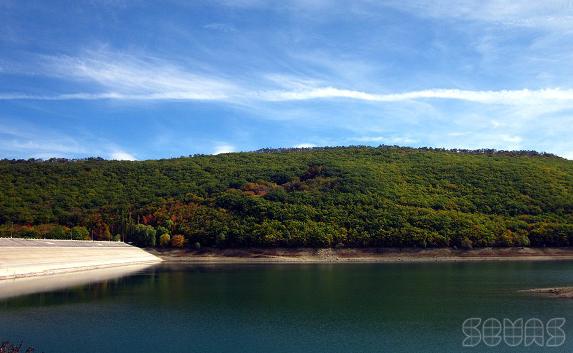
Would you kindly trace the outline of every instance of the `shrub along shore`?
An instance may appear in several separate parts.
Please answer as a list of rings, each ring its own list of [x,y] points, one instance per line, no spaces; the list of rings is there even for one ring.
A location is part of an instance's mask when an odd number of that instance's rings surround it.
[[[333,248],[369,247],[450,247],[465,248],[537,246],[573,246],[573,162],[552,155],[528,151],[412,149],[392,146],[265,150],[209,156],[203,155],[161,160],[135,161],[108,161],[97,158],[81,160],[0,160],[0,237],[17,237],[67,239],[123,240],[143,247],[184,248],[300,247]]]

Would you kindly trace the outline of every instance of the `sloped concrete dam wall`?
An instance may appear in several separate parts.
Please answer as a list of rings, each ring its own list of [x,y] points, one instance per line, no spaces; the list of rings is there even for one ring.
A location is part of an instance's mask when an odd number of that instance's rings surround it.
[[[159,258],[139,248],[119,242],[85,241],[61,240],[0,239],[0,280],[6,279],[48,275],[104,268],[140,264],[148,264],[160,262]]]

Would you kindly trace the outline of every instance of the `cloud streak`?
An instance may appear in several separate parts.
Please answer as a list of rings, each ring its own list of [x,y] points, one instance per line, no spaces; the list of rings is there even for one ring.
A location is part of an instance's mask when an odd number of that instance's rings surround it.
[[[0,100],[130,100],[135,101],[142,100],[157,101],[166,100],[177,101],[208,100],[233,102],[246,101],[255,101],[278,102],[314,100],[345,99],[370,102],[397,102],[423,100],[453,100],[487,104],[516,105],[525,105],[538,104],[549,101],[568,102],[573,102],[573,89],[566,89],[554,88],[534,90],[527,89],[515,90],[471,90],[449,89],[433,89],[381,94],[330,87],[319,87],[309,89],[289,90],[250,91],[247,89],[231,94],[225,92],[217,93],[209,92],[203,93],[194,90],[172,91],[157,91],[146,93],[105,92],[101,93],[78,93],[51,95],[32,95],[16,93],[10,93],[0,94]]]
[[[0,100],[27,100],[50,101],[83,100],[164,101],[215,101],[248,105],[260,102],[289,102],[319,100],[347,100],[386,103],[410,101],[449,100],[498,105],[522,105],[543,104],[549,102],[573,102],[573,89],[561,88],[502,90],[474,90],[451,88],[438,88],[384,93],[346,88],[344,83],[333,84],[313,77],[304,76],[300,77],[274,73],[251,77],[246,81],[232,80],[225,78],[222,74],[204,67],[184,67],[155,57],[142,55],[138,56],[113,52],[104,49],[88,51],[79,56],[54,56],[44,57],[44,62],[37,74],[86,85],[90,88],[85,92],[77,92],[54,94],[0,93]]]
[[[542,101],[573,101],[573,89],[558,89],[560,88],[533,90],[526,89],[518,90],[500,90],[496,91],[490,90],[485,91],[475,90],[445,89],[436,89],[420,90],[400,93],[378,94],[352,90],[340,89],[332,87],[327,87],[301,91],[286,91],[272,92],[266,95],[266,99],[279,101],[284,100],[303,100],[337,98],[344,98],[356,100],[383,102],[397,102],[413,100],[439,99],[456,100],[489,104],[521,104],[536,103]]]

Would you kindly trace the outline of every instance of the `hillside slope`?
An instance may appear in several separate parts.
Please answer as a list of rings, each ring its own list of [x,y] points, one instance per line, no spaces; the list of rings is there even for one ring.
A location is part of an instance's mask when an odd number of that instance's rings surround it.
[[[99,160],[0,161],[0,236],[87,237],[104,239],[116,234],[142,245],[156,245],[162,233],[183,235],[187,245],[232,247],[247,246],[451,246],[466,247],[531,245],[538,246],[573,246],[573,162],[553,156],[531,152],[452,151],[390,147],[342,147],[334,148],[275,150],[135,162]],[[164,236],[163,243],[169,243],[169,236]]]

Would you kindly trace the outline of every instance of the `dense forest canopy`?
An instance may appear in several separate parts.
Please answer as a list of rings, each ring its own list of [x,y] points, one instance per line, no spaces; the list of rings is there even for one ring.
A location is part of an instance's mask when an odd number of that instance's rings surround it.
[[[419,247],[455,246],[460,247],[508,246],[573,246],[573,162],[552,155],[533,152],[515,152],[421,149],[381,146],[266,150],[251,152],[142,161],[108,161],[97,158],[82,160],[4,160],[0,162],[0,236],[11,236],[95,239],[121,238],[142,246],[208,246],[231,247],[258,246],[362,247],[366,246]]]

